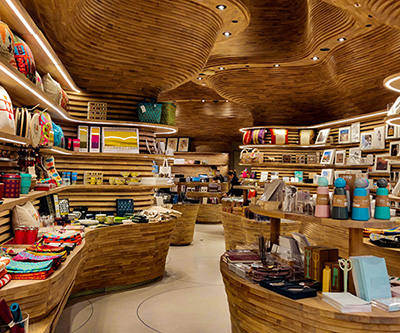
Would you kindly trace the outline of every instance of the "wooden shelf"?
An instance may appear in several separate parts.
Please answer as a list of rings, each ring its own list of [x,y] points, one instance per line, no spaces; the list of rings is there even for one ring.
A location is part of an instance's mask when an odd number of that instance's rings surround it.
[[[358,147],[361,143],[347,143],[343,144],[319,144],[307,145],[289,144],[285,145],[267,144],[259,145],[261,144],[240,145],[239,148],[242,149],[252,149],[256,148],[260,149],[264,148],[268,149],[272,148],[273,149],[280,149],[284,148],[294,150],[311,150],[338,149],[354,147]],[[362,152],[375,151],[385,151],[385,149],[381,150],[370,149],[372,150],[365,150]]]
[[[350,219],[348,220],[338,220],[330,218],[321,218],[294,213],[289,213],[281,211],[273,211],[265,210],[254,204],[250,204],[249,208],[253,212],[260,215],[268,216],[273,218],[284,219],[292,220],[301,222],[305,221],[318,224],[343,228],[354,229],[372,228],[381,229],[386,229],[391,228],[395,226],[395,220],[383,220],[371,219],[368,221],[355,221]]]
[[[211,152],[174,152],[174,155],[217,155],[226,154],[228,153]]]
[[[189,198],[199,198],[206,197],[210,198],[214,197],[219,198],[223,195],[219,192],[186,192],[186,196]]]
[[[17,144],[22,145],[31,145],[31,140],[20,136],[14,135],[0,131],[0,142]]]
[[[279,167],[286,168],[309,168],[322,169],[327,168],[348,169],[356,169],[367,168],[371,165],[347,165],[325,164],[305,164],[293,163],[273,162],[268,162],[264,163],[253,163],[247,164],[243,163],[239,163],[239,165],[243,166],[258,167]]]
[[[397,115],[391,115],[384,118],[384,121],[387,123],[389,123],[393,125],[400,125],[400,114],[395,114]]]
[[[190,187],[193,186],[206,186],[208,187],[210,183],[211,182],[179,182],[175,184],[180,185],[185,185]],[[214,184],[218,184],[216,183],[211,183]]]
[[[206,167],[210,168],[212,165],[219,166],[226,166],[226,164],[217,163],[215,164],[173,164],[173,167]]]
[[[140,183],[137,184],[139,185],[74,185],[64,187],[68,190],[68,189],[73,190],[81,190],[102,191],[110,190],[113,191],[118,191],[122,190],[131,191],[145,191],[160,188],[170,188],[174,186],[175,185],[140,185]]]

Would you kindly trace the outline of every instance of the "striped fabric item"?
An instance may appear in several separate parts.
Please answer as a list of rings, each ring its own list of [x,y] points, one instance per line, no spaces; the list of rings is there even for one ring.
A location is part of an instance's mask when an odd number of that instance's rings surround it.
[[[11,275],[9,274],[5,274],[4,276],[0,278],[0,288],[1,288],[10,282],[11,279]]]
[[[82,237],[80,233],[75,233],[71,235],[69,234],[65,235],[61,234],[59,234],[48,233],[43,235],[43,242],[46,243],[76,243],[77,245],[81,244],[82,240]]]
[[[49,260],[41,262],[23,262],[11,260],[10,264],[7,266],[7,270],[10,274],[27,273],[32,273],[46,271],[50,270],[53,264],[53,260]]]
[[[34,273],[29,273],[13,274],[11,275],[11,279],[14,280],[44,280],[54,272],[55,271],[51,269],[47,271],[38,272]]]
[[[61,256],[63,255],[38,255],[30,253],[23,251],[13,258],[14,261],[21,261],[38,262],[51,260],[55,260],[63,257]]]

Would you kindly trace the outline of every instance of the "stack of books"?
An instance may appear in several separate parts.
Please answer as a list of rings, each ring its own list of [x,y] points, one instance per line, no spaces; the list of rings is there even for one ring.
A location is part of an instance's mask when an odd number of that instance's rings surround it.
[[[335,293],[331,292],[322,292],[322,299],[327,303],[343,313],[362,312],[371,312],[372,310],[370,302],[361,299],[355,296],[350,293],[339,292]]]
[[[400,311],[400,298],[398,297],[390,297],[392,298],[377,299],[372,300],[372,304],[377,307],[383,310],[390,311],[388,312]]]

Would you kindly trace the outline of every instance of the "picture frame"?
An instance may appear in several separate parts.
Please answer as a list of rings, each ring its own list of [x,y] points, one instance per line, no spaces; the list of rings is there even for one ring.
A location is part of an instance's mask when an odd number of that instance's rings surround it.
[[[365,132],[361,133],[360,145],[360,149],[363,150],[371,150],[373,146],[373,140],[374,132],[372,131],[367,131],[369,132]]]
[[[374,149],[384,149],[385,147],[385,126],[381,126],[374,128],[373,142],[372,147]]]
[[[352,127],[349,126],[345,127],[339,128],[339,132],[338,139],[339,144],[346,143],[352,142],[351,141],[351,128]]]
[[[164,143],[165,148],[167,143],[167,138],[157,138],[156,141],[159,145],[159,143]]]
[[[397,126],[395,126],[390,124],[386,124],[385,127],[385,139],[388,140],[398,138],[398,131]]]
[[[137,128],[121,127],[102,127],[102,133],[101,137],[102,147],[102,153],[125,153],[127,154],[132,153],[139,154],[139,132]]]
[[[334,184],[333,183],[334,169],[322,169],[321,172],[321,177],[323,177],[327,178],[329,186],[330,185]]]
[[[322,153],[320,164],[333,164],[335,156],[335,149],[327,149],[329,150],[324,150],[323,155]]]
[[[315,142],[315,144],[324,144],[326,143],[329,136],[330,130],[328,127],[327,129],[323,129],[319,131],[317,138]]]
[[[389,161],[384,158],[386,156],[384,155],[376,155],[375,157],[375,161],[373,169],[373,172],[380,173],[388,173],[390,172],[390,168]]]
[[[101,140],[101,128],[99,127],[90,126],[90,137],[89,152],[94,153],[100,153]]]
[[[335,165],[345,165],[346,161],[346,156],[347,150],[337,150],[335,153]]]
[[[168,138],[167,141],[167,149],[171,149],[175,152],[177,151],[178,145],[178,138]]]
[[[349,150],[348,165],[359,165],[361,160],[361,148],[350,148]]]
[[[189,138],[187,137],[183,138],[179,138],[178,143],[178,152],[188,152],[189,150]]]
[[[352,123],[351,126],[351,142],[358,143],[356,142],[360,142],[360,122],[356,122],[358,123]]]
[[[390,143],[389,155],[392,156],[400,156],[400,141],[394,141]]]
[[[79,148],[79,152],[88,152],[89,138],[89,126],[81,125],[79,126],[78,127],[78,138],[80,141]]]

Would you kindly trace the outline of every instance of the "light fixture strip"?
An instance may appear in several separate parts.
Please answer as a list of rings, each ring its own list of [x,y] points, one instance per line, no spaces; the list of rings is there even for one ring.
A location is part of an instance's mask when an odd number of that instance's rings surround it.
[[[36,34],[32,27],[29,24],[26,20],[24,16],[18,9],[15,5],[12,0],[6,0],[7,3],[22,23],[28,31],[36,40],[46,54],[66,81],[72,90],[79,93],[80,91],[76,86],[68,77],[64,70],[61,67],[50,51],[46,46],[43,41],[38,34]]]

